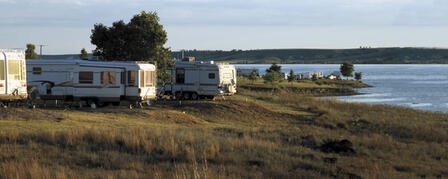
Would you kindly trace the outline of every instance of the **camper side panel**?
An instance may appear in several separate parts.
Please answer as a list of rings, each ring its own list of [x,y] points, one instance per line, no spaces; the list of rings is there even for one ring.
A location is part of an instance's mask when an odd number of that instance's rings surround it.
[[[199,91],[204,95],[217,95],[218,93],[219,77],[219,73],[218,68],[214,69],[207,68],[209,69],[200,70],[200,78],[199,76],[200,82],[200,86],[198,90]]]
[[[74,92],[74,98],[93,98],[98,100],[107,102],[110,101],[119,101],[122,94],[122,90],[120,90],[120,75],[121,69],[113,68],[84,67],[82,65],[74,74],[75,81]]]

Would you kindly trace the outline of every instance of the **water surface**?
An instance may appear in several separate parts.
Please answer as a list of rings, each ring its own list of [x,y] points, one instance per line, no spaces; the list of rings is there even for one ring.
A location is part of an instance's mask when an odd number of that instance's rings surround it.
[[[345,96],[337,97],[337,99],[349,102],[360,102],[372,104],[384,104],[404,106],[422,110],[426,110],[448,112],[448,65],[428,65],[414,64],[410,65],[406,64],[392,65],[355,65],[355,72],[362,72],[363,76],[362,81],[375,87],[358,89],[358,91],[366,94],[351,96]],[[334,64],[282,64],[282,71],[286,73],[293,69],[296,74],[299,73],[316,71],[323,72],[326,76],[333,71],[338,71],[340,65]],[[271,65],[267,64],[239,64],[235,67],[244,69],[253,68],[259,69],[260,73],[264,74],[266,69]]]

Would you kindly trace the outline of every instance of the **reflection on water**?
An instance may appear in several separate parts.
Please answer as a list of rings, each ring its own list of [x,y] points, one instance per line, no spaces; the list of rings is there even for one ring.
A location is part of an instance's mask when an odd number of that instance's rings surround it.
[[[360,102],[374,104],[386,104],[403,106],[417,109],[448,112],[448,65],[355,65],[355,72],[363,72],[363,82],[375,87],[359,89],[358,91],[366,94],[362,95],[336,97],[337,99],[350,102]],[[311,64],[303,65],[282,65],[282,71],[286,73],[293,69],[295,73],[299,73],[315,71],[320,71],[326,74],[339,70],[339,64],[327,64],[319,65]],[[259,65],[236,65],[237,68],[257,68],[263,74],[270,65],[267,64]]]

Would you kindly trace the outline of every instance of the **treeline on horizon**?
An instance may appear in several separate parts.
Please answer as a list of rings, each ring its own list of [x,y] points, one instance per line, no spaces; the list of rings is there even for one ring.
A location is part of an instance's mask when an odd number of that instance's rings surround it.
[[[195,57],[197,61],[219,61],[242,64],[269,64],[273,63],[288,64],[339,64],[345,62],[350,62],[356,64],[448,64],[448,49],[434,48],[397,48],[369,48],[347,49],[270,49],[248,50],[239,50],[237,49],[229,51],[217,50],[185,50],[183,54],[187,57]],[[79,59],[79,54],[69,54],[67,55],[43,55],[41,59]],[[172,51],[172,58],[181,58],[181,51]],[[88,58],[92,58],[91,53]]]
[[[237,49],[229,51],[215,50],[185,50],[183,55],[195,57],[198,61],[208,61],[212,60],[217,61],[224,61],[232,63],[246,64],[269,64],[273,63],[290,64],[339,64],[345,62],[350,62],[356,64],[448,64],[448,49],[432,48],[369,48],[347,49],[271,49],[249,50],[237,50]],[[181,53],[180,51],[172,52],[174,58],[181,58]]]

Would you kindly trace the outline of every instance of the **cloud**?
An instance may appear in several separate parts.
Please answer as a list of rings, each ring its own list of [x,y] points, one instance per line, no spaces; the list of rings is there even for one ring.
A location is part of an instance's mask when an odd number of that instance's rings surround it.
[[[443,0],[350,0],[285,0],[279,1],[269,0],[143,0],[0,0],[0,2],[13,2],[5,6],[0,6],[3,15],[0,20],[4,20],[11,25],[26,24],[39,21],[40,25],[62,23],[66,25],[71,25],[93,24],[98,22],[107,23],[120,19],[127,20],[133,15],[143,10],[150,11],[157,11],[163,23],[179,25],[286,25],[414,25],[448,25],[448,22],[443,18],[448,16],[448,3]]]

